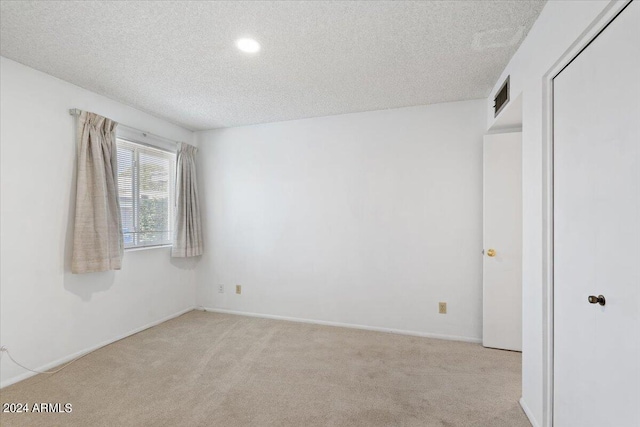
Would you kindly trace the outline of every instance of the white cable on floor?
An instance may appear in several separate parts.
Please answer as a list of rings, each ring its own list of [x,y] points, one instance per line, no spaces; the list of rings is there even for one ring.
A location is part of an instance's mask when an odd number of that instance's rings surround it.
[[[21,367],[26,370],[36,373],[43,374],[54,374],[62,370],[76,361],[80,359],[89,354],[90,353],[86,353],[72,360],[54,371],[39,371],[31,369],[21,364],[14,359],[11,355],[7,347],[2,347],[2,352],[6,352],[9,358],[17,365]]]

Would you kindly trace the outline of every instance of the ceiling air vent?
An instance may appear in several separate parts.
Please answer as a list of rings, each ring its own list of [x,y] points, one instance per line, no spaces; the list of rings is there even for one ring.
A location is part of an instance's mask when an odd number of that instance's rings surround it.
[[[509,85],[510,77],[511,76],[507,76],[507,78],[498,91],[494,99],[494,117],[496,117],[508,103],[509,101],[510,83]]]

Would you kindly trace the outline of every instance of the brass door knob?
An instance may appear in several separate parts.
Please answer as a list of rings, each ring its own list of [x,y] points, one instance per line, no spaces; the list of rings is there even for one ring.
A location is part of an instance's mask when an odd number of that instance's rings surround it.
[[[602,306],[604,306],[606,303],[605,297],[603,295],[595,296],[592,295],[588,297],[588,299],[589,303],[594,304],[598,304]]]
[[[487,255],[490,257],[495,257],[496,253],[495,249],[488,249],[487,251]]]

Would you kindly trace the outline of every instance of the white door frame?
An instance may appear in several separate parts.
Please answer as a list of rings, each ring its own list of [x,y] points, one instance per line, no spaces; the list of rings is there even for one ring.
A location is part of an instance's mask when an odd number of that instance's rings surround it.
[[[554,294],[553,273],[553,106],[553,79],[597,37],[605,28],[632,0],[619,1],[611,0],[605,8],[550,69],[543,77],[543,136],[542,140],[543,160],[542,180],[543,228],[543,263],[542,267],[543,289],[543,417],[542,424],[546,427],[553,427],[553,384],[554,340],[553,298]]]

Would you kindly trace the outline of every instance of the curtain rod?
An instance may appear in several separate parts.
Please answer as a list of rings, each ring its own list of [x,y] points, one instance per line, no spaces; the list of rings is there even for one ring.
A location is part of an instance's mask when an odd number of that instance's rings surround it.
[[[120,123],[118,123],[118,127],[124,128],[130,131],[142,134],[142,136],[147,137],[149,136],[158,139],[162,140],[169,143],[177,145],[179,142],[154,134],[150,132],[140,130]],[[80,116],[82,110],[75,108],[69,110],[69,114],[73,116]]]

